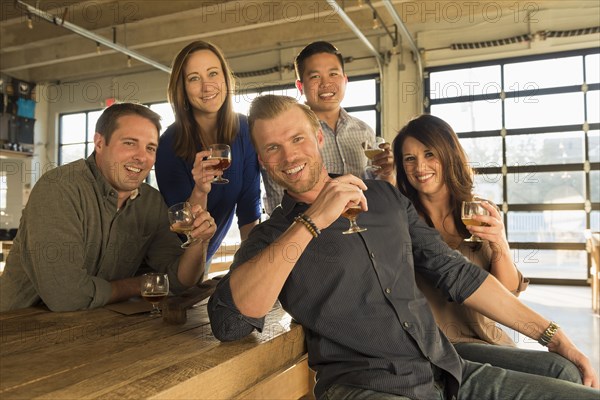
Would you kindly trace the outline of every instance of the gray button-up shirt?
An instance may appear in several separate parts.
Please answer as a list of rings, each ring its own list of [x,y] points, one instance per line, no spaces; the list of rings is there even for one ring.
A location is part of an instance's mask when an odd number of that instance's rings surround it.
[[[310,242],[298,259],[279,296],[279,300],[286,311],[305,328],[310,367],[317,371],[315,394],[319,397],[332,383],[343,384],[421,399],[432,399],[440,395],[434,388],[434,365],[446,373],[446,389],[455,395],[462,378],[462,361],[448,340],[438,329],[426,299],[415,285],[415,270],[419,271],[456,302],[461,303],[479,287],[488,274],[448,247],[436,231],[421,220],[411,203],[387,182],[366,180],[369,211],[358,216],[358,224],[368,231],[347,236],[341,233],[349,227],[348,219],[341,217]],[[263,326],[263,320],[248,318],[240,314],[233,301],[226,275],[210,300],[208,309],[214,335],[221,340],[235,340]],[[285,194],[281,207],[276,208],[270,219],[255,228],[235,256],[232,270],[255,255],[274,241],[292,224],[294,217],[308,208],[306,204],[297,203]],[[297,249],[290,249],[289,254],[297,254]]]
[[[27,307],[41,300],[53,310],[60,311],[94,308],[106,305],[111,295],[111,281],[134,276],[140,265],[147,265],[153,270],[168,273],[171,290],[177,292],[184,289],[177,277],[179,257],[183,252],[178,236],[170,231],[166,206],[159,191],[143,183],[137,194],[128,200],[121,209],[117,210],[117,194],[98,170],[93,153],[87,160],[79,160],[54,169],[43,175],[33,188],[3,273],[0,277],[0,311]]]

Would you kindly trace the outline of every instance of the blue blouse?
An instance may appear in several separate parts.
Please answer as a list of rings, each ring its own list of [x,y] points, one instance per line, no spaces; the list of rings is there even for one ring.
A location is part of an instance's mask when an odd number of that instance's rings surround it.
[[[238,220],[238,225],[243,226],[259,219],[261,214],[260,195],[260,176],[257,156],[250,139],[247,117],[238,113],[239,123],[239,131],[231,146],[232,154],[232,162],[230,168],[224,171],[223,177],[229,179],[229,184],[213,184],[208,195],[208,210],[218,226],[216,232],[209,244],[207,259],[211,259],[217,250],[230,228],[235,210]],[[190,196],[195,185],[191,171],[194,165],[175,155],[174,147],[175,139],[177,132],[173,123],[160,138],[155,167],[156,171],[156,177],[159,189],[168,206],[187,200]],[[200,145],[196,151],[203,150]]]

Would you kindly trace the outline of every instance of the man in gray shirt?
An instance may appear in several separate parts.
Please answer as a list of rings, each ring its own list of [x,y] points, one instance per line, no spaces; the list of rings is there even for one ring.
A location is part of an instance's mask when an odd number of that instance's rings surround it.
[[[228,275],[221,279],[208,305],[212,331],[219,340],[235,340],[263,327],[264,318],[278,298],[286,311],[304,327],[310,367],[316,371],[315,395],[319,399],[460,399],[598,400],[598,378],[589,361],[557,325],[531,310],[510,293],[491,275],[448,247],[436,231],[421,220],[409,200],[387,182],[361,179],[353,175],[329,176],[319,153],[323,140],[320,124],[313,112],[290,97],[262,96],[253,101],[249,117],[251,136],[261,163],[268,162],[279,167],[270,170],[274,179],[288,189],[280,205],[266,221],[254,228],[237,253]],[[432,281],[454,301],[462,303],[497,321],[539,341],[549,349],[571,360],[581,371],[586,386],[546,377],[512,371],[461,359],[436,324],[426,299],[416,286],[415,275],[417,271]],[[357,224],[366,231],[343,235],[350,223],[341,214],[356,205],[361,207]]]
[[[196,216],[192,233],[197,243],[184,250],[180,248],[181,240],[170,229],[166,206],[159,192],[143,182],[154,164],[160,129],[160,116],[146,107],[138,104],[123,103],[109,106],[98,119],[94,140],[95,152],[86,160],[79,160],[54,169],[43,175],[34,187],[23,213],[18,231],[0,279],[0,312],[27,307],[42,301],[53,311],[70,311],[100,307],[106,304],[125,300],[140,294],[140,278],[135,275],[141,265],[168,274],[172,291],[179,292],[197,283],[203,277],[206,242],[215,232],[214,221],[207,211],[202,211],[206,205],[194,205]]]

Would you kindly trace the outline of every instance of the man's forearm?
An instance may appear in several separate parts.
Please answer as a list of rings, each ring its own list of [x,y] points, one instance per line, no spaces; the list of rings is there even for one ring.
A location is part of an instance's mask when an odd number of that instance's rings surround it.
[[[206,257],[209,241],[207,239],[201,243],[192,244],[192,245],[188,247],[180,259],[177,274],[178,279],[182,285],[189,287],[194,285],[202,279],[205,269]]]
[[[141,277],[133,277],[119,280],[111,281],[111,296],[108,302],[108,304],[114,303],[127,300],[132,297],[141,295],[140,294]]]
[[[489,275],[475,292],[465,300],[464,304],[469,307],[488,317],[533,339],[538,340],[541,335],[550,323],[550,321],[534,311],[509,292],[495,277]]]
[[[296,263],[297,259],[291,260],[286,255],[284,250],[292,245],[299,250],[298,259],[313,237],[311,233],[301,224],[295,223],[274,242],[250,260],[233,270],[231,274],[230,285],[233,299],[237,308],[243,315],[254,318],[261,318],[270,311],[278,296],[285,282]]]

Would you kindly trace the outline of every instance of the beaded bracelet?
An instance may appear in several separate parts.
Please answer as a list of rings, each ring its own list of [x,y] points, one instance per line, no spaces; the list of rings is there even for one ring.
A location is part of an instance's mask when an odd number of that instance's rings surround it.
[[[303,214],[300,214],[294,218],[295,221],[303,224],[315,238],[319,236],[321,232],[311,218]]]

